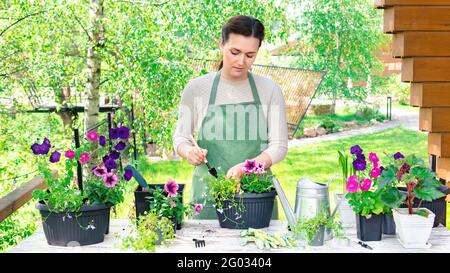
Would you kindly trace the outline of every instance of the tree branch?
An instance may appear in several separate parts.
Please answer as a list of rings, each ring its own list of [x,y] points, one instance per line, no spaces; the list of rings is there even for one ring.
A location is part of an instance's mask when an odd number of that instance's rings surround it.
[[[86,29],[82,24],[78,17],[77,17],[72,9],[71,9],[73,17],[74,17],[77,22],[84,31],[88,37],[89,41],[93,41],[93,39],[89,34],[89,33]]]
[[[0,32],[0,36],[1,36],[9,29],[23,20],[29,17],[37,15],[42,13],[45,11],[41,11],[39,12],[38,12],[31,14],[25,16],[17,20],[12,24],[5,28],[4,30]]]

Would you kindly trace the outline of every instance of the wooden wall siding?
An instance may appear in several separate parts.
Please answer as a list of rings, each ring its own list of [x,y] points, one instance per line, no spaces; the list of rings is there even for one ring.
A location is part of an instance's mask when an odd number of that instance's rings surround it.
[[[412,5],[419,6],[435,6],[448,5],[448,0],[376,0],[374,5],[378,8],[383,8],[395,6],[408,6]]]
[[[450,57],[415,57],[413,58],[406,58],[402,59],[402,81],[407,82],[450,82]]]
[[[436,172],[438,177],[447,181],[450,181],[450,158],[437,157],[436,168]]]
[[[411,92],[410,103],[412,106],[423,107],[441,107],[450,106],[450,82],[438,83],[433,83],[425,82],[423,83],[411,83]]]
[[[450,107],[442,107],[438,108],[420,108],[419,121],[419,126],[420,130],[430,132],[450,132]]]
[[[384,31],[387,33],[394,33],[404,31],[450,31],[450,6],[393,6],[395,7],[390,7],[384,10]]]
[[[401,32],[393,35],[393,48],[392,53],[393,57],[414,57],[418,56],[425,57],[446,57],[450,56],[450,32]]]
[[[439,157],[449,157],[450,159],[450,133],[429,133],[428,138],[428,150],[429,154],[435,155]]]

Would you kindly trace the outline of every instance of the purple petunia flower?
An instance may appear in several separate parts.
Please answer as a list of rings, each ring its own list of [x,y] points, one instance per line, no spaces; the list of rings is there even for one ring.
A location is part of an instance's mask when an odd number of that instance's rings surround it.
[[[110,158],[106,160],[104,164],[108,171],[113,170],[111,169],[116,169],[117,167],[117,165],[115,161],[111,158]]]
[[[102,157],[102,160],[104,164],[105,164],[108,159],[110,159],[110,156],[108,155],[106,155]]]
[[[164,185],[164,189],[168,194],[169,197],[175,197],[177,194],[178,188],[179,190],[179,185],[173,180],[168,180],[166,184]]]
[[[116,160],[120,158],[120,153],[114,150],[114,151],[111,152],[109,156],[111,159]]]
[[[123,150],[125,148],[126,144],[122,141],[118,142],[115,146],[115,149],[119,151]]]
[[[351,147],[350,150],[351,154],[355,154],[357,155],[362,153],[363,151],[359,145],[355,145]]]
[[[104,177],[104,184],[105,186],[110,188],[114,187],[117,183],[119,179],[118,178],[114,173],[107,173]]]
[[[244,164],[243,170],[244,170],[246,174],[250,174],[254,172],[256,167],[256,162],[255,160],[251,160],[249,159],[245,161],[245,166]]]
[[[130,132],[129,128],[125,126],[122,126],[116,130],[118,130],[118,137],[125,140],[129,138]]]
[[[195,213],[198,214],[202,211],[204,207],[203,204],[195,204],[194,207]]]
[[[41,145],[40,145],[36,143],[35,142],[32,146],[31,144],[31,147],[33,154],[37,155],[41,154],[41,149],[42,151]]]
[[[103,147],[105,147],[106,143],[106,137],[102,135],[102,136],[99,137],[99,144]]]
[[[362,171],[366,169],[366,166],[367,164],[365,159],[355,159],[357,160],[353,161],[353,166],[356,171]]]
[[[125,170],[125,171],[123,176],[126,181],[129,181],[132,177],[133,175],[132,170],[129,169]]]
[[[61,154],[60,152],[56,151],[54,151],[51,155],[49,160],[50,160],[51,163],[54,163],[59,162]]]
[[[98,166],[94,168],[93,171],[94,174],[99,177],[104,177],[107,173],[107,169],[104,167],[103,167]]]
[[[399,152],[398,151],[395,155],[394,153],[394,160],[397,160],[401,158],[404,158],[404,155]]]
[[[119,137],[118,133],[118,129],[116,128],[111,128],[109,131],[109,135],[110,139],[117,139]]]

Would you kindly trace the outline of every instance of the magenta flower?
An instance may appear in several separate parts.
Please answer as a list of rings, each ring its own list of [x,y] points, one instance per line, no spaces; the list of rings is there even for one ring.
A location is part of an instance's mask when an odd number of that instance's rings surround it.
[[[178,188],[179,190],[179,185],[173,180],[168,180],[166,184],[164,185],[164,189],[168,194],[169,197],[175,197],[177,194]]]
[[[89,162],[90,158],[90,155],[86,152],[82,152],[79,158],[80,163],[84,164],[85,163]]]
[[[119,179],[118,180],[118,176],[111,172],[109,173],[108,173],[103,177],[104,183],[105,186],[109,188],[110,188],[114,187],[117,183]]]
[[[203,204],[195,204],[194,207],[195,213],[198,214],[202,211],[204,207]]]
[[[372,184],[372,180],[368,178],[364,179],[360,187],[362,192],[369,190]]]
[[[346,188],[349,193],[353,193],[357,191],[359,187],[359,184],[357,180],[359,178],[355,175],[351,176],[350,176],[347,181]]]
[[[373,178],[378,178],[380,176],[381,172],[381,168],[375,167],[371,170],[370,175]]]
[[[369,155],[369,159],[374,165],[378,165],[379,161],[379,159],[376,153],[375,152],[371,152]]]
[[[108,173],[105,167],[101,166],[103,167],[98,166],[94,168],[93,172],[96,176],[101,177],[103,177],[108,174]]]
[[[251,174],[255,172],[256,165],[256,161],[254,160],[246,160],[245,164],[243,168],[243,170],[244,170],[246,174]]]
[[[65,157],[69,159],[74,159],[75,157],[75,152],[72,150],[67,150],[65,153]]]
[[[93,131],[92,131],[87,134],[87,138],[93,142],[95,142],[99,140],[99,136],[97,132]]]

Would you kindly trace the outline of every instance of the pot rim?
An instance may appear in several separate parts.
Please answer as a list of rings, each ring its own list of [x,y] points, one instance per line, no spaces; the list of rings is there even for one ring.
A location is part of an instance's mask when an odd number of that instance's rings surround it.
[[[409,209],[407,208],[397,208],[393,209],[393,215],[394,213],[394,212],[400,215],[410,215],[408,214],[400,213],[400,211],[406,211]],[[431,215],[435,216],[435,215],[432,211],[425,207],[422,207],[418,209],[425,210],[430,214],[428,215]],[[413,208],[413,210],[417,210],[417,208]],[[415,215],[417,214],[413,214],[413,216]]]
[[[235,198],[241,198],[241,197],[245,199],[252,199],[265,198],[269,197],[276,196],[276,193],[277,194],[275,189],[271,190],[273,191],[262,193],[248,193],[244,192],[243,194],[236,193],[235,196]]]
[[[84,212],[100,210],[109,209],[113,206],[112,205],[106,204],[97,204],[93,205],[82,205],[80,209],[80,212]],[[41,199],[36,205],[36,209],[37,209],[40,211],[45,211],[50,212],[49,206],[45,204]],[[74,211],[66,211],[64,212],[58,212],[62,214],[68,213],[72,213]]]

